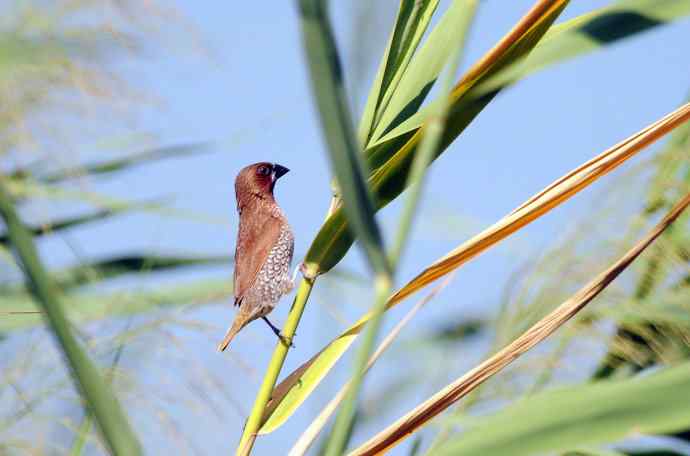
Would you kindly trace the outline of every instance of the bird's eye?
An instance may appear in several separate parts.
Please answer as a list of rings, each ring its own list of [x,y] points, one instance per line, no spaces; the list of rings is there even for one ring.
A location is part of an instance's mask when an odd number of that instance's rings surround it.
[[[257,174],[262,176],[266,176],[270,174],[271,171],[270,171],[269,167],[262,165],[257,170]]]

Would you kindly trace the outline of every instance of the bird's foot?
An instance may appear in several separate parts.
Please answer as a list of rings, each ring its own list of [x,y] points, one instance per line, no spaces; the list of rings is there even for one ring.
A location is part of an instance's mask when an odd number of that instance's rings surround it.
[[[262,318],[269,326],[276,336],[280,339],[283,344],[291,348],[295,348],[295,346],[293,342],[285,336],[282,333],[279,328],[278,328],[274,325],[264,316]]]
[[[276,335],[285,346],[287,346],[291,348],[295,348],[295,346],[293,342],[285,336],[283,335],[281,331],[277,330],[279,331],[273,331]]]
[[[295,344],[289,339],[281,333],[279,332],[277,335],[278,337],[284,345],[290,348],[295,348]]]

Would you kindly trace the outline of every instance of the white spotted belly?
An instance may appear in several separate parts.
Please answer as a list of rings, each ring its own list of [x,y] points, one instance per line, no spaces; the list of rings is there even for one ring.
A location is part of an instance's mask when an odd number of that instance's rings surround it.
[[[290,267],[292,259],[294,247],[294,238],[287,223],[282,229],[277,243],[274,246],[269,253],[266,261],[258,273],[257,278],[250,292],[253,301],[260,303],[259,307],[266,308],[261,311],[266,313],[270,312],[283,295],[290,290],[291,286]]]

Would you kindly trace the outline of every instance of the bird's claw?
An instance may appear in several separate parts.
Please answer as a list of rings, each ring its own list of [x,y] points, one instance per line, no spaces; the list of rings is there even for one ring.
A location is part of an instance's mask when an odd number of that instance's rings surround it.
[[[293,342],[281,333],[278,333],[278,336],[281,341],[284,345],[289,347],[291,348],[295,348],[295,346]]]
[[[278,328],[274,325],[264,316],[262,318],[268,325],[273,332],[279,339],[283,344],[292,348],[296,347],[295,346],[291,339],[288,339],[287,337],[283,335],[279,328]],[[294,333],[293,336],[294,338]]]
[[[283,344],[283,345],[287,346],[291,348],[295,348],[295,346],[291,339],[290,339],[282,334],[282,332],[278,331],[274,331],[275,334]]]

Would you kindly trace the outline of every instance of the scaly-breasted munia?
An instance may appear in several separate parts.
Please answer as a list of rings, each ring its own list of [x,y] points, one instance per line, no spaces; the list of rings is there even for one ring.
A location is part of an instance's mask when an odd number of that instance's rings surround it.
[[[218,346],[218,351],[223,351],[238,332],[254,319],[263,318],[275,333],[282,339],[280,332],[266,317],[273,309],[281,297],[293,288],[293,281],[288,273],[294,250],[294,237],[286,218],[274,198],[273,192],[276,181],[290,170],[278,164],[260,162],[243,168],[237,176],[235,182],[235,188],[239,218],[239,228],[235,253],[234,287],[235,305],[239,308],[234,320],[223,341]]]

